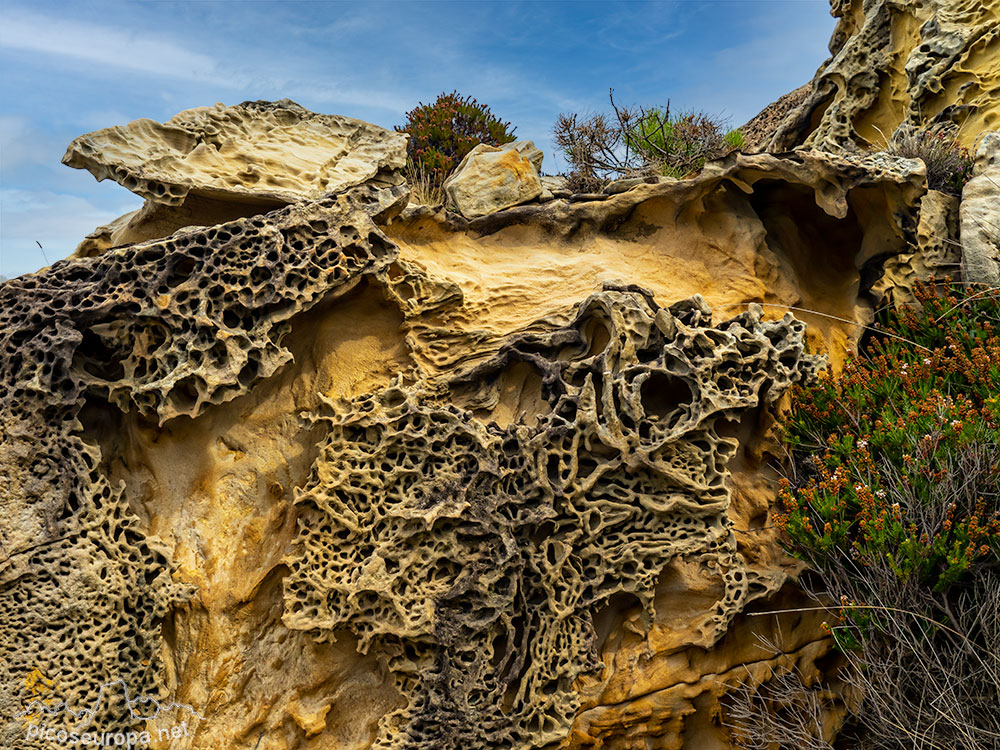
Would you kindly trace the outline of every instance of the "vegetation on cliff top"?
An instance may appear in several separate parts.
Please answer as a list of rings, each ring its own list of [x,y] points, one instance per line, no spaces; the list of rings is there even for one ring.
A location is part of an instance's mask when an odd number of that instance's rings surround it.
[[[971,178],[975,159],[972,153],[955,138],[942,132],[934,132],[923,129],[901,129],[886,145],[886,152],[896,156],[921,160],[926,164],[928,185],[930,189],[960,196],[965,183]]]
[[[407,123],[394,129],[398,132],[409,133],[407,170],[409,183],[433,203],[440,202],[440,189],[446,179],[458,166],[463,158],[476,146],[482,143],[497,146],[513,141],[515,128],[494,115],[488,106],[480,103],[470,96],[463,97],[455,91],[440,94],[433,104],[421,104],[406,113]]]
[[[599,189],[612,179],[629,177],[661,175],[682,178],[701,169],[708,160],[719,158],[744,146],[744,138],[739,130],[726,131],[722,120],[702,112],[671,113],[669,100],[664,108],[620,107],[615,104],[612,91],[609,98],[614,115],[598,113],[582,118],[576,114],[560,114],[554,129],[555,140],[570,166],[569,180],[571,188],[582,192]]]

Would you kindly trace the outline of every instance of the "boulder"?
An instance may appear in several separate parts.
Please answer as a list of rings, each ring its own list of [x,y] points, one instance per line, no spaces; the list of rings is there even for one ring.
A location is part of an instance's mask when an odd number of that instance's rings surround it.
[[[963,189],[960,211],[962,253],[962,273],[964,281],[995,286],[1000,285],[1000,131],[987,134],[982,140],[977,151],[976,162],[972,178]]]
[[[568,195],[573,192],[569,189],[568,178],[561,175],[545,175],[540,177],[540,181],[542,185],[543,189],[547,190],[559,196],[560,193]]]
[[[557,198],[567,198],[572,195],[572,191],[568,188],[568,179],[564,176],[559,175],[553,176],[544,175],[539,178],[542,186],[542,192],[538,199],[541,203],[553,200]]]
[[[315,199],[379,178],[386,183],[401,184],[401,170],[405,165],[407,136],[352,118],[314,113],[287,99],[276,102],[247,102],[230,108],[221,104],[183,111],[163,124],[145,118],[80,136],[69,145],[62,163],[90,171],[98,180],[113,179],[144,198],[161,204],[180,205],[189,193],[225,200],[294,202]]]
[[[499,148],[480,143],[465,157],[455,171],[443,184],[448,206],[468,218],[484,216],[538,198],[543,191],[537,171],[531,161],[515,148]]]

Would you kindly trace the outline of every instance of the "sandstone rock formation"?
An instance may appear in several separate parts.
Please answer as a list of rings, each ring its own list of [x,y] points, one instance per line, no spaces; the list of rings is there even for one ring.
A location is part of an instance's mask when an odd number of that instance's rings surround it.
[[[802,104],[811,93],[811,84],[805,84],[783,96],[766,107],[748,122],[739,128],[744,140],[743,151],[747,153],[759,153],[767,150],[775,133],[788,113]]]
[[[166,236],[185,226],[208,226],[264,212],[298,201],[311,200],[371,181],[381,185],[401,184],[407,136],[351,118],[313,113],[286,99],[278,102],[248,102],[232,107],[218,105],[184,111],[162,124],[144,119],[83,135],[71,142],[62,163],[89,171],[99,180],[112,179],[146,199],[144,208],[97,229],[78,247],[77,254],[83,257],[99,254],[110,247]]]
[[[894,304],[917,307],[918,300],[914,292],[917,282],[925,282],[931,278],[942,279],[949,277],[957,279],[965,276],[962,267],[964,253],[959,240],[959,197],[931,190],[921,198],[915,246],[912,250],[884,259],[882,275],[872,289],[877,295],[891,298]]]
[[[831,12],[839,20],[830,45],[832,57],[817,71],[805,100],[784,117],[767,147],[775,152],[801,145],[828,151],[844,151],[883,146],[899,128],[929,127],[953,131],[967,145],[972,146],[978,134],[1000,128],[1000,4],[995,0],[929,0],[925,2],[897,2],[893,0],[831,0]]]
[[[796,563],[782,554],[769,515],[775,475],[767,465],[776,405],[789,385],[811,378],[826,352],[835,367],[869,320],[875,271],[886,257],[913,251],[925,174],[919,161],[800,152],[784,156],[731,154],[690,180],[641,185],[618,194],[522,205],[475,218],[406,204],[405,189],[371,182],[281,208],[65,261],[0,286],[0,472],[10,480],[0,485],[0,745],[30,748],[57,746],[25,734],[32,721],[66,719],[51,707],[93,707],[110,681],[121,679],[133,694],[184,703],[198,711],[170,748],[265,750],[402,748],[725,748],[730,743],[720,717],[726,690],[795,668],[812,680],[833,663],[830,640],[812,614],[753,615],[794,605]],[[156,729],[121,698],[103,703],[89,725],[105,729]],[[782,642],[779,657],[758,648],[753,633]],[[831,732],[843,713],[834,699],[826,719]]]
[[[973,178],[963,188],[961,204],[962,272],[963,279],[970,282],[982,283],[994,287],[1000,286],[1000,131],[986,135],[979,146]]]
[[[536,165],[513,144],[511,148],[494,147],[486,144],[479,144],[465,156],[452,175],[448,177],[443,186],[449,206],[468,218],[479,217],[535,199],[541,195],[542,189]],[[540,166],[541,160],[535,155],[535,159]]]

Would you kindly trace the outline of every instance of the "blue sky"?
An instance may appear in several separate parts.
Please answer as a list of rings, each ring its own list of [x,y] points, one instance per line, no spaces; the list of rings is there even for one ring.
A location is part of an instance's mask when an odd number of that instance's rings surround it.
[[[312,110],[358,117],[386,127],[404,123],[406,110],[453,89],[476,97],[546,152],[543,170],[555,174],[563,166],[551,147],[551,129],[558,113],[606,110],[609,87],[621,104],[659,105],[669,98],[675,109],[699,109],[729,117],[732,126],[740,125],[773,100],[807,81],[827,56],[827,44],[834,27],[827,0],[683,0],[671,2],[379,2],[159,0],[55,2],[3,0],[0,25],[0,275],[12,276],[31,271],[68,254],[91,229],[141,205],[141,200],[110,180],[99,184],[87,173],[59,163],[68,143],[77,135],[142,117],[163,121],[183,109],[206,105],[288,97]]]

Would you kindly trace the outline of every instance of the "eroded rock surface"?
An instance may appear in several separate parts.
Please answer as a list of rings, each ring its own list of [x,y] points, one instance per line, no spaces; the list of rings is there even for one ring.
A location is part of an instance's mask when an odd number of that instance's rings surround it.
[[[961,207],[961,233],[963,249],[962,270],[964,280],[996,287],[1000,284],[1000,131],[985,135],[977,152],[974,176],[963,188]]]
[[[381,186],[401,184],[407,136],[353,118],[313,113],[287,99],[277,102],[247,102],[230,108],[220,104],[183,111],[164,123],[143,119],[80,136],[69,145],[62,163],[89,171],[99,180],[112,179],[146,199],[145,207],[96,230],[77,249],[78,257],[96,256],[110,247],[164,237],[186,226],[209,226],[265,212],[294,202],[312,200],[368,182]]]
[[[789,112],[801,105],[811,93],[811,84],[805,84],[784,95],[766,107],[747,123],[740,127],[740,131],[744,139],[743,151],[747,153],[756,153],[766,151],[782,122]]]
[[[593,614],[618,594],[634,596],[652,623],[656,583],[668,561],[688,561],[717,583],[720,595],[704,614],[701,627],[708,643],[720,637],[746,602],[770,590],[739,556],[729,520],[725,465],[737,445],[716,431],[753,407],[767,408],[791,383],[808,377],[819,361],[804,354],[803,325],[790,318],[762,324],[758,308],[716,327],[700,298],[662,309],[643,291],[611,288],[584,300],[568,327],[515,337],[493,358],[438,385],[438,393],[396,384],[323,417],[327,435],[302,495],[302,530],[285,587],[286,625],[311,632],[351,629],[364,651],[374,646],[386,653],[410,705],[384,720],[376,748],[538,747],[563,739],[580,707],[575,680],[597,668]],[[475,420],[470,408],[487,406],[500,377],[517,371],[538,388],[536,408],[505,427]],[[457,408],[448,391],[480,390],[465,409]]]
[[[98,180],[112,179],[150,201],[179,206],[189,193],[228,200],[293,202],[311,200],[361,184],[380,175],[398,181],[396,174],[404,166],[406,136],[352,118],[311,112],[288,100],[277,102],[247,102],[230,108],[223,105],[186,110],[162,124],[145,119],[80,136],[71,143],[62,161],[70,167],[88,169]]]
[[[732,154],[690,180],[640,185],[619,194],[518,206],[477,218],[406,205],[405,189],[370,185],[66,262],[1,286],[0,471],[11,480],[0,486],[0,648],[14,656],[0,663],[0,738],[11,746],[55,748],[53,743],[23,741],[32,698],[86,709],[109,680],[121,678],[132,692],[193,705],[202,717],[171,748],[256,750],[406,748],[669,748],[707,750],[729,746],[719,703],[731,685],[792,669],[815,677],[830,666],[831,641],[812,616],[752,617],[753,610],[791,607],[798,564],[783,555],[769,514],[775,476],[767,466],[775,406],[790,384],[811,378],[826,351],[835,367],[857,339],[870,313],[871,267],[915,246],[917,204],[925,190],[922,164],[885,157],[838,157],[805,151],[782,156]],[[117,699],[91,720],[102,729],[148,726]],[[757,649],[752,633],[783,639],[781,658]],[[80,613],[99,600],[97,626]]]
[[[930,191],[921,198],[918,224],[916,234],[916,247],[909,251],[885,259],[882,269],[882,276],[872,289],[878,294],[890,297],[895,305],[917,307],[921,304],[915,292],[918,282],[926,282],[932,278],[942,280],[948,277],[955,279],[962,277],[963,250],[959,238],[959,198],[939,191]]]
[[[769,143],[768,150],[781,151],[800,145],[834,152],[883,147],[898,129],[928,127],[952,131],[969,147],[980,133],[1000,128],[1000,4],[995,0],[929,0],[925,2],[886,0],[831,0],[831,13],[839,20],[830,44],[831,58],[817,71],[805,100],[786,115]]]
[[[3,321],[0,342],[0,471],[3,475],[0,539],[0,638],[5,656],[0,688],[4,747],[52,746],[27,740],[19,714],[34,700],[27,677],[39,672],[51,686],[48,706],[64,702],[74,711],[100,707],[87,726],[116,731],[135,725],[120,693],[116,702],[100,701],[103,684],[122,679],[132,694],[163,697],[167,682],[160,653],[163,622],[172,607],[190,598],[195,587],[172,577],[171,551],[153,537],[120,485],[109,478],[106,463],[120,457],[104,454],[81,423],[107,415],[109,407],[158,424],[182,415],[194,418],[210,406],[226,403],[292,360],[281,344],[292,316],[357,283],[361,274],[389,260],[390,245],[371,225],[371,216],[397,205],[406,192],[368,189],[317,203],[299,205],[262,219],[244,220],[84,261],[61,262],[42,274],[21,277],[0,285]]]
[[[580,201],[560,200],[520,206],[471,220],[425,207],[409,207],[386,231],[401,248],[399,283],[406,306],[422,313],[412,324],[415,355],[427,366],[446,367],[473,355],[468,346],[450,347],[447,342],[464,338],[491,339],[544,317],[563,323],[571,318],[573,306],[608,281],[626,284],[638,279],[661,300],[680,300],[700,293],[714,310],[735,314],[754,301],[778,317],[791,307],[807,324],[812,349],[828,352],[835,365],[853,348],[872,307],[865,296],[873,279],[860,270],[887,257],[912,250],[916,223],[914,207],[926,188],[923,163],[878,154],[862,158],[805,151],[782,156],[734,154],[708,165],[696,179],[639,185],[621,194]],[[461,306],[427,303],[427,297],[462,300]]]

